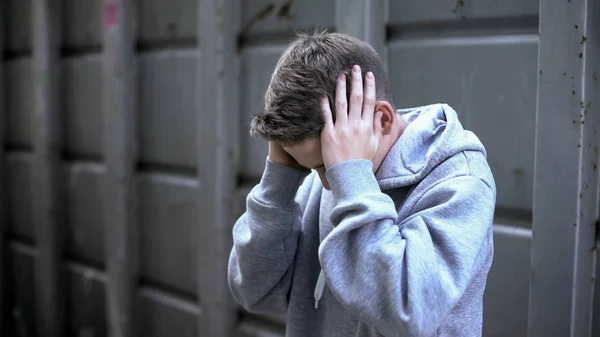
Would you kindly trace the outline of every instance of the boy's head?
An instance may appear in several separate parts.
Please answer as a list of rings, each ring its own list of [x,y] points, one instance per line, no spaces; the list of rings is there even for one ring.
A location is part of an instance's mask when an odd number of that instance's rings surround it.
[[[382,60],[376,52],[369,44],[350,36],[338,33],[317,32],[312,34],[302,34],[288,47],[279,60],[272,75],[265,97],[265,109],[255,113],[251,123],[251,134],[286,145],[297,144],[305,140],[319,135],[323,125],[320,101],[323,96],[328,97],[332,108],[334,105],[336,80],[343,71],[349,77],[352,65],[359,65],[364,73],[371,71],[376,78],[377,101],[385,101],[392,105],[390,87]]]

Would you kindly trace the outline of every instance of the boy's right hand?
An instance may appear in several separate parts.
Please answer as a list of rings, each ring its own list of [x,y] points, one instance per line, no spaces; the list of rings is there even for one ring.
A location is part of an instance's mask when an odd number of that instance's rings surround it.
[[[281,145],[273,141],[269,141],[269,159],[274,162],[285,166],[293,168],[303,170],[307,170],[302,166],[288,153],[283,149]]]

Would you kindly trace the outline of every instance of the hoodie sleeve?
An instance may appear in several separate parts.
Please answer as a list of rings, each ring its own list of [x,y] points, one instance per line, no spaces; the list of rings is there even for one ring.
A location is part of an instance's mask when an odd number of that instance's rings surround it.
[[[301,227],[302,210],[300,205],[305,205],[305,200],[299,199],[307,199],[309,193],[297,193],[300,185],[309,172],[290,168],[268,160],[259,184],[252,189],[246,200],[246,212],[238,219],[233,229],[233,247],[230,254],[228,269],[228,280],[231,292],[236,301],[245,309],[252,312],[264,314],[271,314],[283,312],[287,309],[287,296],[290,285],[298,237]]]
[[[381,191],[372,172],[372,162],[365,160],[350,160],[333,166],[326,172],[336,203],[332,215],[332,222],[336,227],[320,246],[319,256],[328,285],[335,297],[359,319],[384,336],[432,336],[462,296],[483,261],[480,251],[491,228],[495,198],[495,192],[480,179],[472,176],[458,176],[439,183],[427,191],[416,204],[410,216],[397,225],[398,215],[392,199]]]

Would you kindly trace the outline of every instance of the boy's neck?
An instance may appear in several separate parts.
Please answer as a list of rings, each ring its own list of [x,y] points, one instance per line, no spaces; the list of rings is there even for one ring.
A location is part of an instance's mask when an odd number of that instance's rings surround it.
[[[397,142],[401,136],[408,125],[408,123],[401,115],[397,114],[391,131],[389,134],[382,136],[380,141],[380,145],[378,150],[373,161],[375,168],[376,173],[379,167],[391,149]]]

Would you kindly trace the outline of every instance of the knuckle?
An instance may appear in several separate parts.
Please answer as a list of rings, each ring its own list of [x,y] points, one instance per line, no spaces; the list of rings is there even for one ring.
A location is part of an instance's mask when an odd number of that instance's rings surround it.
[[[365,103],[367,103],[371,105],[375,104],[375,100],[376,102],[374,95],[367,95],[364,100],[365,100]]]
[[[336,101],[336,108],[339,110],[345,110],[347,107],[347,102],[345,101]]]
[[[352,94],[351,97],[351,101],[356,104],[358,104],[362,103],[363,99],[363,98],[361,94]]]

